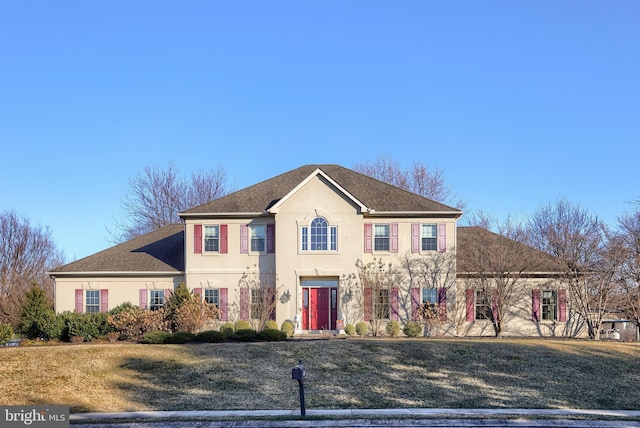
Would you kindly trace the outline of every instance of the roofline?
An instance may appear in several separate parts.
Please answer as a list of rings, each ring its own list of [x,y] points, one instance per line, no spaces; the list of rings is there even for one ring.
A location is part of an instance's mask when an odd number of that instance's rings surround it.
[[[273,206],[267,209],[267,211],[274,214],[278,213],[279,208],[283,204],[310,181],[315,177],[319,175],[323,177],[339,190],[345,196],[359,206],[362,212],[368,212],[369,208],[344,188],[335,181],[326,173],[321,168],[317,168],[284,196],[277,201]]]
[[[547,278],[550,277],[562,277],[564,273],[557,271],[551,272],[528,272],[514,273],[508,276],[533,277]],[[473,278],[482,275],[487,275],[491,276],[492,272],[456,272],[456,277],[465,278]]]
[[[428,216],[454,216],[461,217],[463,213],[462,211],[377,211],[374,209],[370,209],[367,214],[370,216]]]
[[[62,272],[50,271],[45,273],[53,278],[68,276],[89,276],[93,277],[104,276],[115,277],[119,276],[124,277],[147,276],[168,276],[166,275],[176,276],[185,275],[185,271],[174,271],[94,271]]]
[[[262,216],[266,214],[266,210],[261,212],[242,212],[220,213],[180,213],[178,214],[180,217],[185,219],[190,218],[206,218],[229,217],[241,218]]]

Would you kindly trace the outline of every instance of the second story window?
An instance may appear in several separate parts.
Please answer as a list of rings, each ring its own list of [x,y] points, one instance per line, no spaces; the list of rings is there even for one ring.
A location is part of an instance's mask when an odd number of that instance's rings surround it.
[[[250,248],[251,252],[264,252],[266,249],[266,229],[265,225],[250,225]]]
[[[436,224],[421,224],[421,251],[437,251],[437,229]]]
[[[213,226],[205,225],[204,230],[205,228],[204,239],[204,246],[205,252],[219,252],[219,226]]]
[[[321,217],[316,217],[311,222],[309,226],[303,226],[301,229],[301,251],[337,251],[337,226],[330,226],[325,218]]]
[[[390,247],[389,244],[390,240],[389,225],[387,224],[374,224],[374,251],[389,251]]]

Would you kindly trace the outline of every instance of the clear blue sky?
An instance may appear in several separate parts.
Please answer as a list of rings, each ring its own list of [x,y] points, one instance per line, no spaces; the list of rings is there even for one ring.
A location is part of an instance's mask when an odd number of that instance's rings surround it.
[[[467,202],[467,210],[482,209],[500,216],[511,214],[530,215],[541,205],[562,197],[578,203],[611,224],[640,196],[640,2],[636,1],[418,1],[65,1],[1,2],[0,7],[0,211],[15,210],[38,224],[51,226],[54,239],[70,261],[109,247],[107,230],[122,213],[120,199],[128,188],[128,179],[148,165],[172,162],[185,173],[222,164],[239,189],[307,163],[336,163],[348,166],[388,153],[408,167],[415,159],[442,170],[453,189]]]

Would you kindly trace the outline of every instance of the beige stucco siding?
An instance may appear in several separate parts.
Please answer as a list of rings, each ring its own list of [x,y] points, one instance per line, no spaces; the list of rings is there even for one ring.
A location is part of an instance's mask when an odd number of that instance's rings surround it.
[[[169,275],[147,276],[136,276],[125,275],[121,276],[87,276],[83,277],[67,276],[59,276],[55,278],[55,309],[58,313],[75,310],[75,290],[79,289],[85,290],[108,290],[108,311],[123,303],[128,302],[139,306],[139,289],[156,289],[154,290],[175,289],[180,282],[184,281],[184,277],[180,275],[174,276]]]

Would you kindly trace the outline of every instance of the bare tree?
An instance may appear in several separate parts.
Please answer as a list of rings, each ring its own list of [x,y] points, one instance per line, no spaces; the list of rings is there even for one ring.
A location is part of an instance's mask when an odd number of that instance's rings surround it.
[[[618,301],[618,307],[626,313],[626,316],[640,323],[640,209],[634,212],[625,214],[618,219],[618,232],[614,238],[618,251],[622,258],[619,268],[618,282],[619,286]]]
[[[172,162],[164,167],[154,166],[146,166],[143,172],[129,179],[130,190],[123,197],[121,202],[125,215],[124,220],[116,222],[115,230],[109,232],[115,242],[125,241],[168,225],[181,222],[178,213],[187,209],[210,201],[225,195],[232,189],[227,183],[226,171],[219,165],[214,170],[193,172],[189,181],[183,179],[175,166]]]
[[[480,214],[470,220],[470,224],[479,225],[470,227],[462,238],[466,242],[460,242],[459,246],[465,250],[463,256],[467,280],[471,287],[481,295],[485,304],[481,315],[492,322],[494,330],[496,336],[502,336],[503,326],[510,315],[510,311],[521,297],[525,287],[525,272],[534,269],[539,260],[531,255],[532,249],[522,243],[525,241],[525,230],[519,222],[509,218],[500,223],[495,217],[484,214]],[[484,229],[488,226],[494,229],[497,233]]]
[[[352,167],[356,171],[369,176],[436,201],[442,203],[462,209],[466,204],[453,191],[446,183],[444,173],[437,168],[431,169],[421,162],[415,161],[410,168],[403,167],[400,162],[396,161],[389,155],[381,155],[373,162],[368,162],[357,163]]]
[[[411,308],[411,317],[413,321],[422,320],[425,325],[425,335],[444,334],[443,327],[449,319],[448,312],[455,312],[455,303],[447,303],[455,301],[453,294],[456,283],[456,259],[454,250],[423,255],[419,255],[408,253],[401,258],[400,265],[407,277],[406,289],[404,295],[409,297],[410,302],[405,302],[405,307]],[[424,298],[421,294],[424,289],[432,291],[430,296],[431,300]]]
[[[19,321],[20,312],[26,298],[26,292],[34,285],[44,289],[51,305],[53,301],[53,281],[47,276],[46,272],[65,263],[63,253],[57,249],[51,237],[51,230],[47,227],[33,226],[28,219],[19,215],[13,210],[0,214],[0,322],[9,323],[16,327]]]
[[[564,277],[568,287],[571,308],[586,324],[589,338],[599,339],[602,321],[609,308],[614,276],[612,272],[613,267],[604,256],[605,246],[608,232],[605,224],[581,207],[566,200],[559,200],[540,208],[530,220],[528,228],[529,232],[529,241],[534,247],[557,257],[561,260]]]
[[[276,308],[281,287],[277,285],[278,280],[276,274],[272,273],[262,273],[253,271],[247,270],[242,276],[239,281],[239,300],[240,304],[239,313],[240,319],[249,321],[256,331],[261,331],[269,320],[275,320]]]

